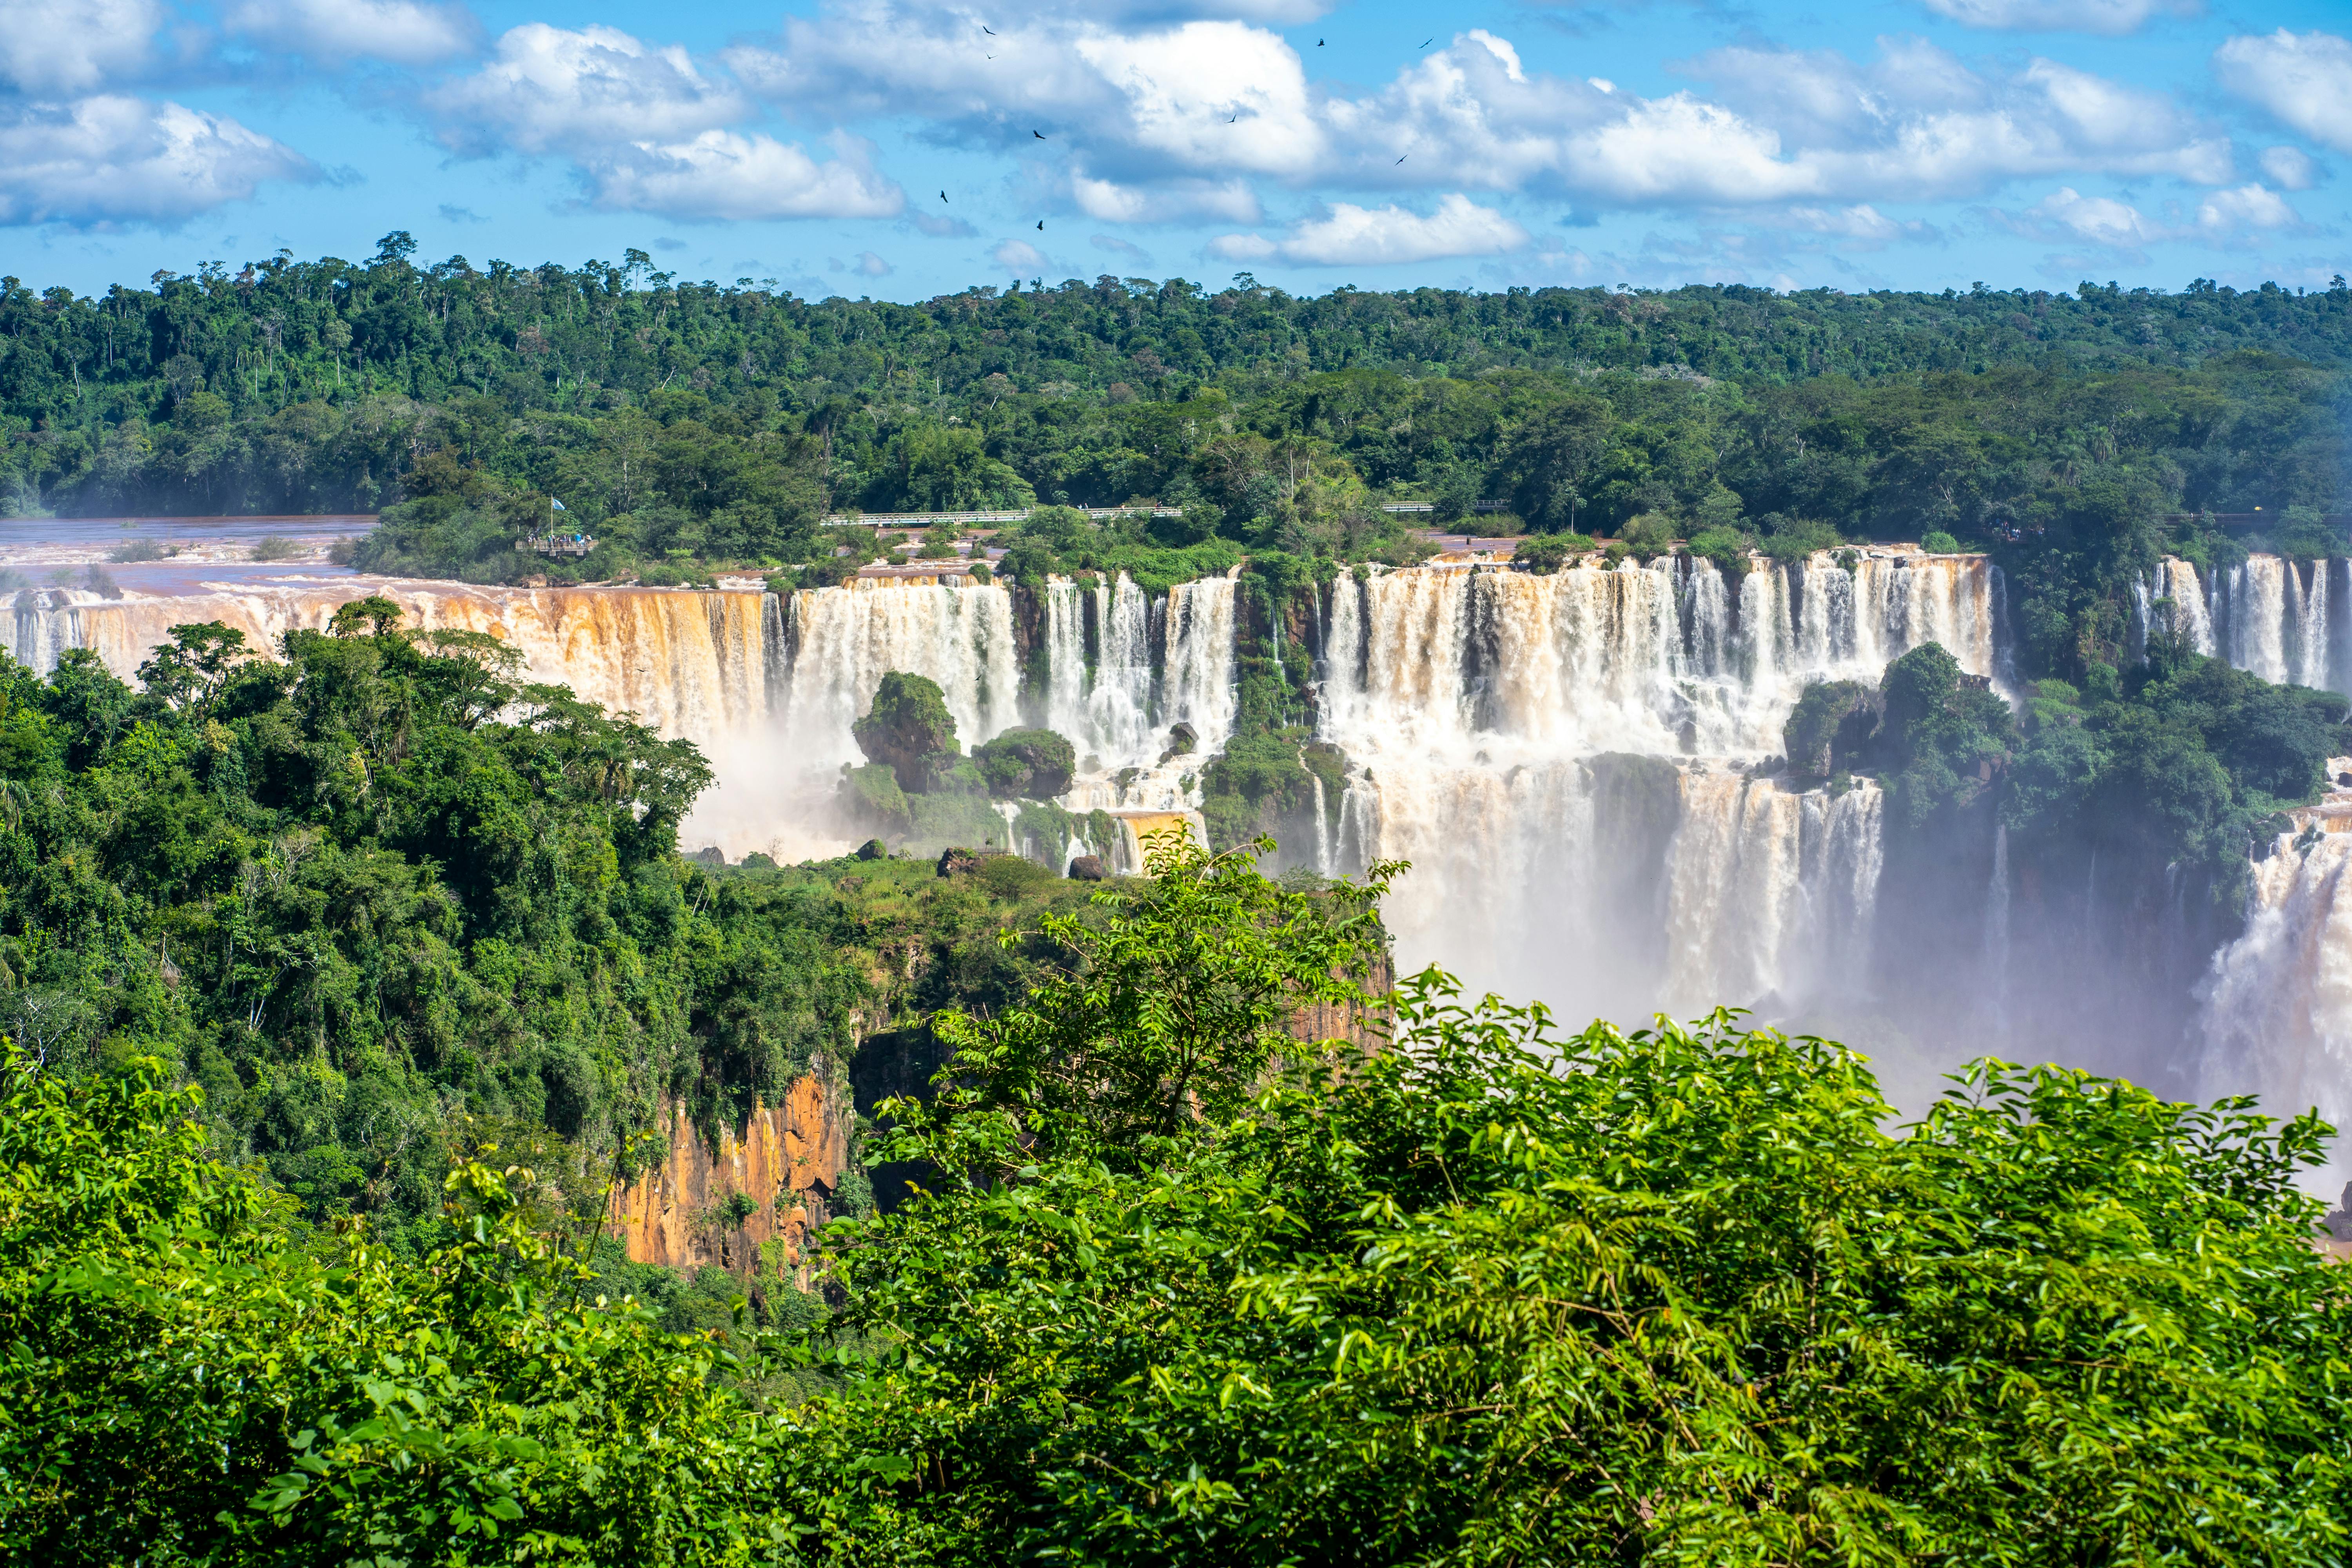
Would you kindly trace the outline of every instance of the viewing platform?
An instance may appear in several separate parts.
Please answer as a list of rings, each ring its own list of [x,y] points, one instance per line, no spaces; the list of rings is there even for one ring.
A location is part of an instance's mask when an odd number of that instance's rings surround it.
[[[585,557],[594,549],[597,542],[593,537],[581,532],[568,535],[539,536],[517,541],[516,548],[519,552],[531,552],[552,557],[557,556]]]

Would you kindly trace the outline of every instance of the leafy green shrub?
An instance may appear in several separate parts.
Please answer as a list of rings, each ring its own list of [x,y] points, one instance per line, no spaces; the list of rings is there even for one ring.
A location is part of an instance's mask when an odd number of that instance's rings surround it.
[[[1790,770],[1801,778],[1822,779],[1867,762],[1869,743],[1878,725],[1881,705],[1879,694],[1862,683],[1852,681],[1820,681],[1806,687],[1784,725],[1784,752]]]
[[[2342,524],[2328,524],[2315,507],[2297,505],[2284,509],[2281,522],[2271,536],[2271,546],[2283,555],[2300,560],[2320,560],[2347,554],[2347,542]]]
[[[1817,552],[1838,549],[1843,542],[1835,528],[1817,519],[1769,517],[1759,546],[1769,558],[1782,563],[1801,561]]]
[[[1635,557],[1645,562],[1668,552],[1674,544],[1676,530],[1673,521],[1663,513],[1646,512],[1627,521],[1615,538]]]
[[[1693,556],[1708,561],[1727,576],[1736,577],[1747,571],[1751,542],[1743,531],[1728,527],[1712,527],[1700,531],[1688,541],[1687,549]]]
[[[1931,531],[1923,535],[1920,544],[1922,551],[1930,554],[1954,554],[1961,552],[1962,547],[1958,540],[1948,532],[1938,531]]]
[[[133,1057],[118,1074],[78,1086],[10,1055],[0,1120],[0,1336],[13,1350],[0,1368],[0,1523],[15,1556],[40,1562],[342,1562],[390,1553],[415,1562],[500,1561],[524,1541],[580,1562],[709,1563],[716,1541],[790,1539],[778,1496],[760,1481],[776,1441],[713,1376],[723,1364],[714,1347],[666,1334],[639,1303],[586,1295],[594,1276],[557,1254],[526,1221],[532,1171],[464,1162],[449,1173],[446,1241],[414,1262],[369,1239],[363,1227],[320,1235],[293,1224],[287,1202],[208,1154],[198,1089],[172,1090],[161,1062]]]
[[[1587,536],[1564,532],[1528,536],[1518,541],[1513,551],[1513,562],[1527,570],[1541,574],[1557,574],[1570,560],[1595,549],[1595,542]]]

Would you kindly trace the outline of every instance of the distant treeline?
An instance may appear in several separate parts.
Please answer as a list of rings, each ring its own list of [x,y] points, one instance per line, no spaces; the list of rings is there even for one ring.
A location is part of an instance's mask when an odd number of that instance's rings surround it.
[[[829,557],[815,524],[827,506],[880,510],[1154,500],[1188,510],[1181,544],[1218,534],[1251,547],[1347,553],[1378,499],[1428,499],[1449,519],[1488,499],[1532,529],[1610,534],[1653,512],[1684,533],[1724,527],[1764,540],[1797,521],[1858,537],[1946,533],[1979,544],[2173,512],[2343,510],[2352,289],[2032,291],[1780,295],[1755,289],[1339,291],[1303,300],[1239,279],[1228,289],[1108,277],[1040,290],[974,289],[917,304],[800,299],[753,283],[684,283],[632,250],[619,266],[415,265],[407,236],[390,234],[371,260],[211,265],[94,299],[5,281],[0,298],[0,508],[85,514],[352,510],[443,498],[378,546],[378,567],[495,579],[544,567],[511,552],[517,531],[550,519],[548,496],[606,543],[586,573]]]

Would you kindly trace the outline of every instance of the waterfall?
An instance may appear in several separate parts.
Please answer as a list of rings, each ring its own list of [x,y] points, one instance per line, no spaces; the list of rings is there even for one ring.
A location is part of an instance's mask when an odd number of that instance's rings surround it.
[[[1049,578],[1045,599],[1047,726],[1071,740],[1081,758],[1095,757],[1108,769],[1150,764],[1160,749],[1150,721],[1152,671],[1149,605],[1140,589],[1122,572],[1112,584],[1096,585],[1089,595],[1066,578]],[[1087,622],[1089,596],[1097,639],[1091,660],[1088,657]]]
[[[1313,805],[1316,837],[1316,844],[1313,866],[1318,875],[1328,876],[1334,874],[1332,837],[1327,812],[1327,794],[1321,774],[1310,769],[1309,775],[1312,784]]]
[[[1069,738],[1084,752],[1090,746],[1087,704],[1089,669],[1087,658],[1086,618],[1087,607],[1078,587],[1066,577],[1049,576],[1045,596],[1047,681],[1045,695],[1045,726]]]
[[[1097,588],[1097,624],[1102,629],[1093,687],[1088,699],[1088,734],[1095,750],[1110,764],[1144,763],[1155,752],[1151,718],[1152,666],[1149,604],[1141,589],[1123,573],[1110,584]]]
[[[1019,666],[1010,595],[999,586],[919,585],[859,579],[839,588],[801,591],[794,596],[795,653],[782,727],[804,767],[826,772],[843,763],[862,762],[849,727],[868,706],[884,673],[895,670],[922,675],[939,684],[966,748],[1018,725]]]
[[[2330,669],[2328,626],[2329,615],[2329,568],[2326,561],[2308,562],[2309,584],[2302,588],[2295,619],[2294,679],[2299,685],[2326,689],[2329,685]],[[2291,566],[2288,576],[2293,585],[2295,574]]]
[[[2168,622],[2148,627],[2182,637],[2195,652],[2218,657],[2268,679],[2352,693],[2352,661],[2336,658],[2337,599],[2333,584],[2338,569],[2334,560],[2297,562],[2269,554],[2253,554],[2236,566],[2210,574],[2210,588],[2200,589],[2195,566],[2173,557],[2161,561],[2142,599],[2166,598],[2172,604]]]
[[[1355,763],[1332,856],[1343,868],[1382,858],[1412,861],[1387,908],[1405,968],[1443,958],[1472,985],[1542,997],[1576,1012],[1636,1018],[1664,999],[1676,1006],[1752,1001],[1800,1006],[1862,985],[1879,872],[1880,793],[1867,783],[1838,797],[1748,776],[1746,764],[1779,752],[1782,724],[1809,680],[1840,678],[1876,681],[1885,661],[1929,639],[1943,643],[1970,673],[1998,673],[1996,576],[1984,560],[1864,552],[1848,567],[1826,553],[1786,567],[1759,561],[1734,586],[1707,561],[1585,562],[1553,574],[1384,569],[1336,584],[1327,624],[1318,731]]]
[[[2193,565],[2175,557],[2160,561],[2149,577],[2136,580],[2131,652],[2135,658],[2145,659],[2148,637],[2161,633],[2185,639],[2191,651],[2210,657],[2215,650],[2213,619]],[[2158,600],[2167,606],[2159,611]]]
[[[1816,999],[1865,968],[1878,875],[1880,792],[1867,782],[1840,795],[1787,790],[1773,779],[1745,780],[1734,773],[1690,772],[1682,780],[1683,819],[1668,852],[1668,998],[1685,1012],[1718,1003],[1786,1005]]]
[[[2288,679],[2285,646],[2292,610],[2287,597],[2293,578],[2284,562],[2276,556],[2256,555],[2224,573],[2222,624],[2226,628],[2229,663],[2280,683]]]
[[[1170,590],[1165,624],[1163,726],[1181,721],[1192,725],[1202,752],[1218,751],[1231,733],[1235,715],[1235,619],[1238,583],[1232,575],[1177,584]]]
[[[2202,1045],[2196,1093],[2201,1098],[2258,1092],[2273,1114],[2291,1114],[2315,1106],[2322,1118],[2340,1129],[2352,1125],[2352,833],[2323,832],[2302,838],[2293,831],[2280,835],[2269,857],[2254,865],[2243,933],[2215,955],[2197,992]],[[2339,1139],[2332,1170],[2319,1180],[2330,1188],[2346,1178],[2352,1153]],[[2345,826],[2338,816],[2326,826]]]
[[[461,629],[495,635],[522,654],[522,680],[569,685],[577,695],[710,748],[759,721],[770,702],[769,606],[758,592],[703,593],[645,589],[499,589],[394,579],[362,578],[290,588],[258,586],[183,596],[127,595],[108,601],[80,591],[41,590],[17,595],[9,652],[17,661],[45,673],[70,646],[92,647],[112,672],[128,680],[173,625],[217,620],[245,633],[248,646],[274,657],[289,629],[323,630],[340,605],[370,594],[390,598],[403,609],[403,626],[423,629]]]

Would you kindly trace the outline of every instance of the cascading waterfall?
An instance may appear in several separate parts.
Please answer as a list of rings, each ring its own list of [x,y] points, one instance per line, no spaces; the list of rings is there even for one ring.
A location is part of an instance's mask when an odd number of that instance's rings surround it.
[[[1786,569],[1759,563],[1734,584],[1706,561],[1589,562],[1551,575],[1423,568],[1340,579],[1331,594],[1319,705],[1321,732],[1356,763],[1334,856],[1342,868],[1379,857],[1414,862],[1387,908],[1406,968],[1442,957],[1471,984],[1624,1018],[1655,1006],[1760,1002],[1795,1007],[1863,983],[1879,870],[1880,793],[1866,783],[1842,795],[1795,791],[1745,766],[1779,750],[1781,726],[1807,682],[1828,678],[1876,680],[1886,661],[1926,641],[1942,642],[1971,673],[1995,673],[1998,574],[1983,560],[1866,552],[1849,565],[1825,554]]]
[[[1066,578],[1051,578],[1046,591],[1048,689],[1046,695],[1046,725],[1071,740],[1081,756],[1094,756],[1108,768],[1146,764],[1157,755],[1158,744],[1151,710],[1153,674],[1150,604],[1140,589],[1124,573],[1087,592]],[[1085,629],[1089,596],[1097,646],[1089,660]]]
[[[2288,679],[2288,631],[2296,620],[2295,579],[2286,562],[2275,556],[2252,556],[2227,572],[2223,578],[2224,609],[2221,619],[2229,631],[2229,661],[2270,681],[2283,682]]]
[[[2257,1089],[2266,1104],[2289,1112],[2316,1106],[2320,1117],[2340,1129],[2352,1125],[2352,831],[2289,832],[2280,836],[2268,857],[2253,866],[2244,932],[2214,956],[2198,994],[2203,1047],[2197,1091],[2202,1099]],[[2328,1192],[2352,1173],[2352,1151],[2337,1142],[2334,1165],[2316,1179]],[[2320,826],[2352,827],[2352,797],[2339,792]]]
[[[2158,633],[2179,637],[2196,653],[2220,657],[2266,679],[2352,693],[2352,661],[2336,651],[2347,632],[2338,623],[2347,613],[2345,593],[2352,587],[2344,561],[2292,561],[2271,554],[2254,554],[2234,566],[2210,573],[2201,584],[2198,569],[2186,561],[2168,557],[2135,586],[2131,645],[2133,657],[2145,658],[2147,637]]]
[[[1443,956],[1475,983],[1614,1016],[1725,1001],[1801,1005],[1862,973],[1877,877],[1878,791],[1800,793],[1754,772],[1808,680],[1876,678],[1885,661],[1932,637],[1979,674],[1995,669],[1995,574],[1984,561],[1866,552],[1727,574],[1699,560],[1580,564],[1553,575],[1423,567],[1348,575],[1317,608],[1318,727],[1356,765],[1335,806],[1316,777],[1314,864],[1331,872],[1392,857],[1415,862],[1389,910],[1408,964]],[[65,645],[91,644],[127,674],[172,623],[225,618],[264,647],[291,625],[318,626],[357,593],[387,592],[416,624],[492,631],[520,647],[530,679],[557,680],[709,749],[721,778],[685,830],[701,841],[793,857],[839,851],[826,812],[841,767],[862,761],[849,729],[887,669],[936,680],[968,746],[1021,723],[1021,660],[1012,595],[1002,585],[869,581],[783,596],[638,590],[507,590],[369,581],[186,600],[82,603],[54,594],[17,619],[18,655],[47,665]],[[1123,575],[1091,586],[1051,582],[1039,609],[1043,717],[1097,764],[1061,800],[1068,810],[1122,813],[1120,842],[1092,847],[1129,867],[1150,825],[1198,820],[1198,771],[1233,732],[1239,583],[1231,575],[1181,584],[1156,603]],[[1193,728],[1196,752],[1161,761],[1170,725]]]
[[[1235,641],[1238,582],[1231,575],[1175,584],[1167,600],[1161,728],[1181,721],[1193,727],[1202,753],[1220,750],[1231,733],[1234,716]]]
[[[894,670],[922,675],[940,685],[961,737],[968,743],[985,740],[1019,724],[1019,658],[1010,595],[995,586],[912,585],[859,579],[838,589],[803,590],[794,595],[795,650],[782,729],[809,765],[824,770],[863,760],[851,735],[851,724],[868,706],[884,673]]]
[[[1867,782],[1840,795],[1787,790],[1772,779],[1745,780],[1733,773],[1690,771],[1681,776],[1682,820],[1667,856],[1670,1005],[1687,1012],[1722,1001],[1809,1000],[1832,992],[1843,974],[1866,970],[1880,868],[1881,793]]]
[[[695,593],[637,589],[499,589],[395,579],[363,578],[298,588],[250,588],[185,596],[128,595],[109,600],[83,591],[47,590],[19,594],[13,616],[10,653],[18,662],[46,673],[68,647],[89,647],[117,675],[128,680],[173,625],[216,620],[241,632],[255,649],[274,654],[289,629],[323,630],[340,605],[370,594],[389,598],[402,608],[404,626],[427,630],[456,629],[493,634],[522,654],[522,679],[569,685],[577,695],[711,749],[755,725],[770,706],[769,631],[773,605],[757,592]]]

